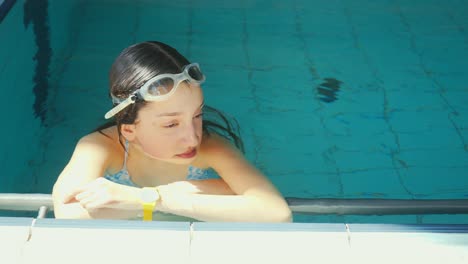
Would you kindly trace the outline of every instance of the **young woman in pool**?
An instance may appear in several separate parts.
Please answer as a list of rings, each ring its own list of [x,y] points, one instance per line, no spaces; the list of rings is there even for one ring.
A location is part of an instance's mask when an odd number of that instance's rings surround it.
[[[229,127],[222,127],[213,122],[203,121],[203,111],[209,109],[205,104],[201,85],[205,78],[198,64],[190,62],[173,48],[163,43],[153,41],[140,43],[127,48],[117,57],[110,71],[110,93],[114,106],[104,117],[113,118],[111,123],[84,137],[79,141],[69,162],[58,178],[53,189],[54,210],[56,218],[116,218],[125,219],[141,217],[145,220],[160,219],[167,215],[177,215],[203,221],[291,222],[291,211],[282,196],[267,178],[244,158],[240,151],[226,139],[230,138],[239,147],[241,142]]]

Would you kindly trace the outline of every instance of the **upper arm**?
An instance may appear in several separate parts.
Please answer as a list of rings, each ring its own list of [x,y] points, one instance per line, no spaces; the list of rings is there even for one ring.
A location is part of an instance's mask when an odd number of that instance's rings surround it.
[[[58,207],[63,204],[60,203],[66,195],[75,189],[102,176],[109,165],[111,160],[111,155],[110,140],[99,134],[94,133],[84,137],[78,142],[71,158],[68,163],[59,176],[54,185],[52,194],[54,202],[54,207]]]
[[[226,140],[219,136],[211,134],[207,141],[202,148],[202,151],[206,164],[215,169],[235,194],[241,195],[249,200],[251,205],[255,204],[255,209],[271,216],[276,221],[292,221],[292,213],[286,201],[275,187],[258,169],[245,159],[243,154]]]

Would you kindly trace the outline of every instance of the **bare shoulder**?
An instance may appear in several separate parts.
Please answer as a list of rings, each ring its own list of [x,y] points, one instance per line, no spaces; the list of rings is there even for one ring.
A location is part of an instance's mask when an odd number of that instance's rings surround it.
[[[223,159],[229,157],[242,157],[243,155],[231,142],[219,135],[215,133],[211,133],[210,135],[204,136],[200,149],[202,160],[207,163],[213,163],[209,160],[218,160]]]
[[[206,166],[215,169],[222,178],[230,177],[232,175],[238,174],[238,172],[242,171],[249,175],[253,174],[260,175],[262,174],[245,158],[243,153],[232,143],[230,141],[215,133],[211,133],[208,137],[204,138],[201,147],[200,155]]]
[[[115,127],[111,127],[105,129],[101,131],[97,131],[86,135],[81,138],[78,143],[79,144],[90,144],[90,143],[94,144],[98,147],[113,147],[119,140],[117,131]]]
[[[94,132],[83,137],[79,140],[68,163],[60,174],[54,186],[53,191],[54,195],[65,195],[67,192],[80,185],[91,181],[102,176],[107,169],[113,164],[119,148],[118,136],[113,128],[102,131],[104,133]]]
[[[115,127],[111,127],[100,132],[94,132],[83,137],[79,140],[76,146],[72,157],[70,161],[72,163],[86,163],[90,162],[92,163],[96,162],[109,164],[113,160],[113,156],[117,153],[121,152],[122,147],[120,144],[117,131]]]

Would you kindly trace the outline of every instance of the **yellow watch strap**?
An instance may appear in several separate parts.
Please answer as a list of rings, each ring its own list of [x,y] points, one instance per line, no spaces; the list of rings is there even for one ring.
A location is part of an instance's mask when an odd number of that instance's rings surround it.
[[[154,203],[144,203],[143,206],[143,221],[152,221],[153,212],[155,205]]]
[[[159,191],[157,187],[144,187],[144,189],[154,191],[157,196],[156,200],[149,202],[144,202],[142,203],[143,207],[143,221],[152,221],[153,216],[153,212],[160,197]]]

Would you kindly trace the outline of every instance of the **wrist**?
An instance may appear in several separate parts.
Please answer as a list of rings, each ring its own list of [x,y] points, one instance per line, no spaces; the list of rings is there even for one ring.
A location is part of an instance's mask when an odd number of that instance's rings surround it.
[[[157,187],[142,187],[140,193],[141,204],[143,212],[143,220],[146,221],[152,221],[152,217],[153,213],[156,209],[156,204],[157,206],[159,199],[160,201],[160,196],[159,191]]]
[[[126,192],[124,192],[124,195],[121,195],[119,206],[115,206],[115,208],[118,208],[128,210],[134,210],[140,208],[142,203],[141,198],[141,190],[143,189],[139,188],[126,186],[127,188]]]
[[[187,193],[177,190],[177,185],[170,184],[166,185],[157,186],[160,194],[160,199],[158,205],[158,211],[171,214],[180,215],[186,216],[188,212],[192,212],[193,210],[192,198],[193,198],[191,193]]]

